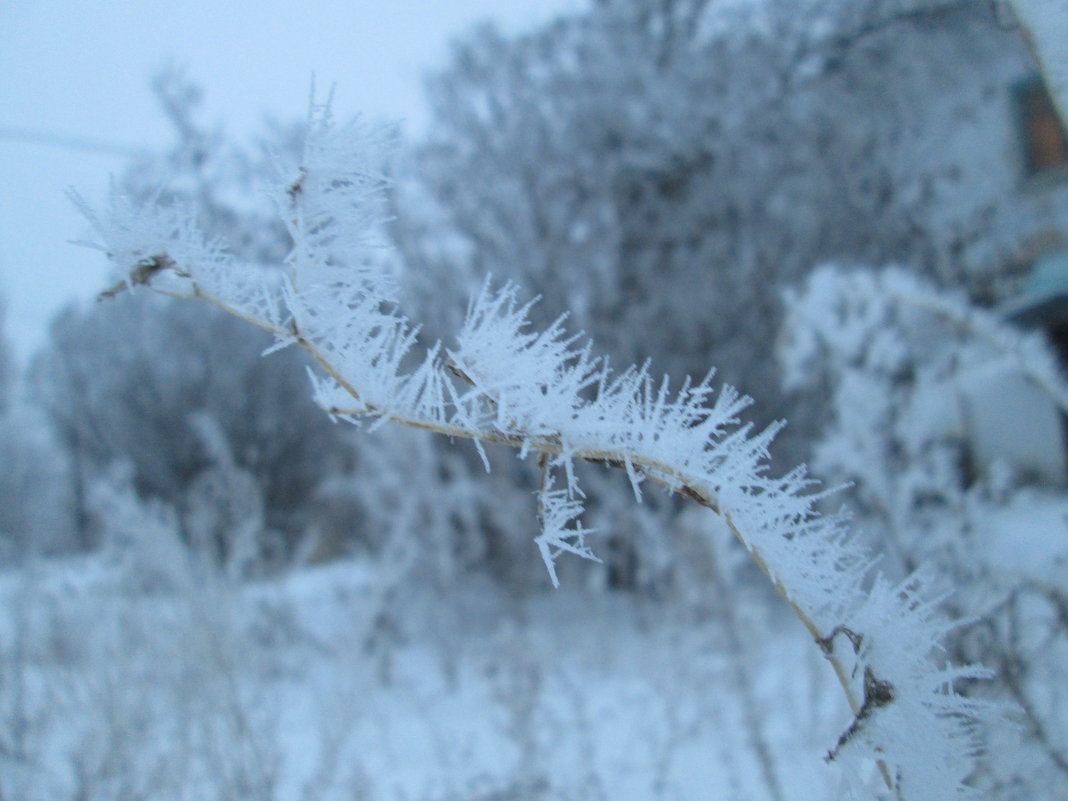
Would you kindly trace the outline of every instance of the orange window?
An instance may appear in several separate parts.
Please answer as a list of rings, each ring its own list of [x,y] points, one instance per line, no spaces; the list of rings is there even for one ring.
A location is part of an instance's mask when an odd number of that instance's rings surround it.
[[[1025,81],[1015,89],[1022,130],[1026,171],[1029,176],[1068,163],[1068,139],[1050,95],[1041,79],[1036,77]]]

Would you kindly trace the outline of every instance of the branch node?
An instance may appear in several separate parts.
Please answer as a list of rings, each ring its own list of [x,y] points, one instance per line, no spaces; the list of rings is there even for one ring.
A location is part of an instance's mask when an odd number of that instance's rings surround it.
[[[870,665],[865,667],[864,678],[864,700],[850,725],[839,738],[834,748],[825,755],[825,761],[830,762],[834,760],[840,751],[857,733],[865,720],[869,718],[876,709],[890,705],[895,700],[896,692],[894,685],[886,680],[878,679]]]
[[[849,640],[853,648],[855,654],[859,654],[863,643],[864,635],[856,633],[851,629],[843,624],[838,624],[827,637],[819,638],[815,638],[816,642],[823,651],[825,655],[829,657],[833,654],[833,641],[838,634],[841,634]]]

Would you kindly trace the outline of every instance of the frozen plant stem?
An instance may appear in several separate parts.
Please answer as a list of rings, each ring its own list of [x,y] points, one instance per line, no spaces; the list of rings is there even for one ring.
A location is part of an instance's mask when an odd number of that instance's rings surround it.
[[[533,331],[515,288],[485,285],[471,304],[455,350],[434,345],[414,370],[406,370],[418,331],[394,309],[388,277],[371,257],[385,181],[373,170],[372,135],[359,124],[335,127],[328,106],[312,106],[302,163],[290,169],[274,193],[294,248],[281,270],[269,271],[238,263],[199,233],[193,210],[150,204],[135,209],[118,197],[107,216],[86,210],[108,255],[123,273],[120,282],[103,295],[142,286],[173,297],[201,299],[274,335],[279,347],[295,344],[305,350],[326,377],[313,376],[317,401],[332,415],[355,422],[392,423],[474,442],[480,453],[486,443],[515,447],[521,457],[535,454],[543,475],[537,509],[542,532],[536,541],[555,585],[555,560],[564,552],[595,559],[579,521],[585,497],[572,467],[577,460],[624,470],[639,501],[645,481],[682,494],[721,517],[823,650],[845,692],[854,716],[828,760],[875,760],[887,787],[901,799],[940,801],[969,794],[963,784],[976,749],[974,725],[986,710],[952,691],[955,679],[983,676],[980,669],[943,667],[931,658],[948,626],[937,623],[920,576],[894,586],[874,572],[872,557],[852,540],[841,516],[822,516],[815,507],[821,497],[801,467],[778,478],[767,475],[767,449],[778,427],[755,433],[737,417],[750,401],[727,386],[713,392],[711,376],[670,393],[667,380],[654,382],[646,365],[616,373],[564,331],[560,319],[543,332]],[[835,648],[839,633],[854,647]]]
[[[747,549],[751,557],[801,621],[830,661],[845,691],[854,714],[859,714],[862,706],[848,678],[848,669],[834,653],[832,643],[835,632],[826,638],[811,618],[793,600],[784,584],[772,574],[758,547],[754,546],[739,530],[729,512],[721,510],[710,490],[701,487],[696,479],[681,473],[666,463],[637,454],[605,449],[585,449],[566,450],[560,442],[501,432],[490,432],[418,419],[389,415],[388,422],[453,438],[470,439],[486,444],[502,445],[539,453],[538,464],[543,476],[542,489],[546,489],[552,457],[567,455],[593,464],[622,469],[628,461],[639,475],[683,495],[721,517],[737,538]],[[350,394],[357,405],[349,407],[332,406],[324,408],[327,413],[342,418],[378,417],[381,411],[372,404],[361,404],[360,392],[347,381],[318,349],[298,332],[276,329],[228,305],[223,301],[196,287],[190,294],[159,289],[160,294],[181,299],[203,299],[222,310],[261,328],[281,339],[289,339],[307,351],[316,364]],[[117,291],[114,287],[101,294],[101,298],[113,296]],[[849,632],[851,641],[856,640],[857,651],[861,636]]]
[[[680,493],[721,517],[822,649],[830,662],[843,689],[855,718],[829,758],[857,728],[870,710],[858,696],[849,677],[850,668],[835,654],[830,644],[832,637],[825,637],[812,619],[791,597],[787,588],[770,570],[759,548],[742,534],[730,513],[721,509],[712,491],[702,486],[696,478],[680,472],[667,463],[635,453],[599,448],[565,449],[561,442],[543,438],[528,438],[520,433],[493,432],[390,414],[388,419],[392,423],[449,437],[507,446],[540,454],[538,462],[543,474],[542,488],[546,489],[552,457],[565,455],[592,463],[626,470],[629,463],[638,475]],[[343,418],[377,417],[382,413],[374,404],[362,403],[360,391],[348,382],[324,354],[294,327],[288,330],[276,328],[229,305],[223,300],[208,293],[194,282],[191,293],[159,289],[160,294],[182,299],[202,299],[228,313],[265,330],[281,340],[290,340],[305,350],[319,367],[352,397],[355,405],[349,407],[333,406],[324,408],[328,413]],[[147,279],[145,265],[140,263],[131,274],[130,284],[150,285],[151,276],[160,271],[154,268]],[[184,277],[188,277],[164,253],[152,258],[153,264],[164,264]],[[880,760],[878,764],[888,788],[893,789],[893,782],[886,764]],[[127,286],[123,283],[101,293],[101,299],[112,297]],[[544,515],[544,509],[539,507],[539,519]]]

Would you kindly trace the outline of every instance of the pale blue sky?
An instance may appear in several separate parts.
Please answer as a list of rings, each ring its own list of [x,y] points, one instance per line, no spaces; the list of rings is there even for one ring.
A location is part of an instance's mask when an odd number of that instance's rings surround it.
[[[136,147],[160,148],[171,137],[147,88],[151,73],[168,61],[179,63],[205,90],[205,118],[221,122],[233,133],[251,130],[266,111],[283,118],[304,114],[311,74],[322,84],[337,83],[339,112],[406,120],[409,131],[426,124],[421,75],[445,59],[449,40],[480,19],[493,18],[506,30],[516,31],[586,5],[585,0],[271,0],[231,3],[205,0],[0,0],[0,291],[7,303],[6,335],[23,359],[43,340],[47,320],[67,301],[90,299],[104,282],[105,268],[96,254],[66,243],[83,235],[85,227],[64,196],[70,186],[91,199],[103,197],[110,173],[122,170],[122,156],[20,141],[23,131]]]

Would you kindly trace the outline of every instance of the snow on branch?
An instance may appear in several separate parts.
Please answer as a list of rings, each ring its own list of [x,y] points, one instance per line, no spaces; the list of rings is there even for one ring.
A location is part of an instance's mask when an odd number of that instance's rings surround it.
[[[969,302],[963,294],[940,290],[904,268],[890,267],[876,272],[825,264],[810,275],[806,292],[791,290],[784,294],[791,313],[785,329],[791,333],[783,363],[787,387],[798,388],[810,377],[814,361],[829,358],[844,364],[862,364],[891,375],[903,368],[910,347],[898,330],[902,315],[912,315],[912,325],[920,330],[929,325],[922,317],[940,322],[954,338],[970,340],[990,352],[965,354],[972,360],[998,358],[1015,368],[1044,393],[1064,414],[1068,414],[1068,380],[1041,334],[1007,325],[1002,315]]]
[[[943,628],[923,598],[923,580],[890,587],[875,574],[871,557],[854,542],[842,516],[822,516],[816,507],[823,497],[801,467],[781,477],[768,474],[768,451],[779,425],[758,432],[740,418],[750,401],[731,387],[713,387],[712,374],[672,389],[668,378],[655,379],[647,364],[615,372],[559,319],[542,332],[533,327],[516,286],[494,287],[488,280],[472,301],[454,347],[431,346],[418,355],[418,328],[396,309],[381,232],[385,183],[379,156],[388,136],[359,122],[338,126],[328,104],[311,106],[302,163],[282,167],[273,195],[294,243],[288,259],[274,271],[240,263],[200,234],[192,209],[152,202],[135,207],[119,196],[105,213],[86,210],[104,250],[120,273],[114,292],[143,286],[166,294],[203,299],[273,333],[279,345],[305,348],[321,370],[313,376],[315,397],[329,413],[354,421],[392,422],[449,436],[512,446],[523,456],[536,453],[544,476],[537,500],[542,532],[536,542],[555,585],[557,559],[565,553],[595,558],[580,521],[584,497],[572,470],[576,459],[624,470],[639,500],[643,482],[658,483],[702,505],[723,518],[832,662],[855,716],[827,757],[838,762],[877,764],[884,783],[901,798],[938,800],[967,796],[977,722],[993,713],[955,693],[954,680],[977,672],[948,669],[939,661],[938,644]]]

